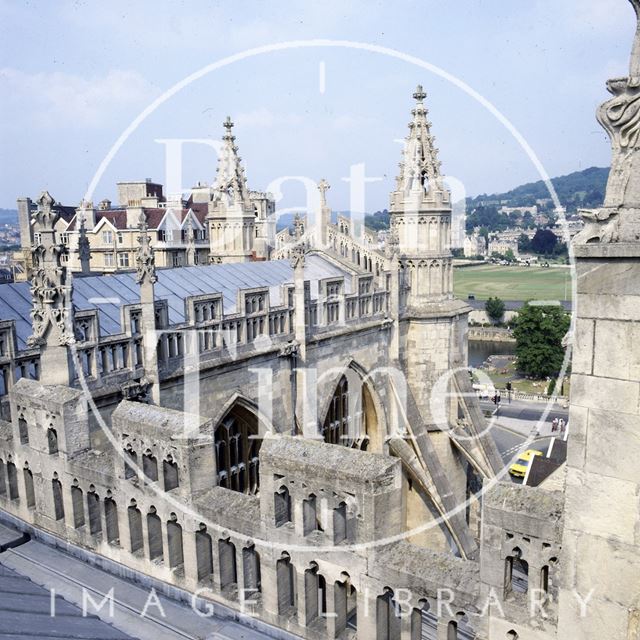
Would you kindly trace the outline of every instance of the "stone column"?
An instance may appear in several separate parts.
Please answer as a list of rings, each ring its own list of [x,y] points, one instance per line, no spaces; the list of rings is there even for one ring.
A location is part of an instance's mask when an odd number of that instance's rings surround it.
[[[141,332],[143,336],[143,353],[145,376],[151,384],[150,391],[151,400],[155,405],[160,403],[160,390],[157,351],[157,341],[154,285],[157,280],[154,254],[147,231],[147,221],[143,211],[140,218],[138,241],[140,245],[137,250],[136,255],[137,274],[136,281],[140,286],[141,322]]]
[[[296,576],[295,581],[296,585],[297,619],[301,627],[305,627],[309,624],[306,616],[307,610],[307,603],[305,583],[305,570],[300,570],[296,568]]]
[[[193,590],[197,589],[198,582],[197,571],[197,554],[195,538],[195,522],[185,521],[183,524],[182,534],[183,552],[184,574],[185,581],[188,588]]]
[[[271,614],[276,620],[278,615],[278,602],[276,565],[273,558],[265,557],[261,566],[262,593],[263,597],[263,607],[266,613]]]
[[[365,588],[357,592],[357,608],[358,606],[357,623],[358,628],[357,630],[358,638],[363,638],[372,639],[377,637],[376,619],[376,595],[371,593]]]

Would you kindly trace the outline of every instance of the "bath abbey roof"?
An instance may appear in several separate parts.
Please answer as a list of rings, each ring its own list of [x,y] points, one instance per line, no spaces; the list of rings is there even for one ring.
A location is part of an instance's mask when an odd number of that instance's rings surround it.
[[[158,280],[155,289],[155,299],[168,301],[169,324],[179,324],[185,322],[185,301],[187,297],[217,293],[222,294],[224,314],[234,314],[237,310],[238,290],[268,287],[271,306],[282,305],[282,285],[293,283],[293,269],[287,259],[261,262],[221,264],[163,269],[157,271]],[[116,335],[122,333],[121,310],[124,305],[138,304],[140,300],[139,288],[132,271],[105,276],[100,275],[75,278],[73,284],[73,305],[78,310],[98,309],[101,335]],[[26,341],[32,332],[30,283],[26,282],[0,284],[0,320],[15,320],[18,349],[26,349]],[[317,298],[319,281],[326,278],[345,278],[346,291],[351,292],[350,271],[319,254],[309,255],[305,264],[305,279],[309,281],[311,297]]]

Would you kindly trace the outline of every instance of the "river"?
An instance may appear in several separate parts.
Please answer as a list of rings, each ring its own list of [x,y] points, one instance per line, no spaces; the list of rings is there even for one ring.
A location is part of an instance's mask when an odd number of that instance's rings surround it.
[[[470,340],[468,343],[468,358],[469,366],[478,367],[491,355],[511,355],[515,354],[515,342],[496,342],[488,341]]]

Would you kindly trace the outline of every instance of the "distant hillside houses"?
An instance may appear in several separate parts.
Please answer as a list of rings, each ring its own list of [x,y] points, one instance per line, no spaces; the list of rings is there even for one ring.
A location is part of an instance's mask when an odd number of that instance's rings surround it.
[[[501,213],[510,214],[515,212],[526,213],[530,213],[534,216],[538,216],[538,208],[537,204],[532,206],[523,206],[519,207],[501,206],[499,210]]]

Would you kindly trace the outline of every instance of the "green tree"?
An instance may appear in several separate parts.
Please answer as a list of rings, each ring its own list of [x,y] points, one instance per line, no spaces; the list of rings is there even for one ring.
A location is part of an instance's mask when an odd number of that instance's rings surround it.
[[[485,241],[485,248],[489,247],[488,246],[489,238],[489,229],[485,226],[483,226],[479,228],[478,232],[479,236],[483,237]]]
[[[510,248],[505,252],[504,257],[505,259],[510,262],[515,262],[516,258],[514,253],[512,249]]]
[[[504,301],[497,297],[490,297],[485,304],[485,310],[490,319],[495,323],[500,322],[504,315],[505,310],[505,306]]]
[[[526,211],[523,215],[521,225],[524,228],[535,228],[535,223],[533,215],[530,211]]]
[[[564,356],[562,341],[570,325],[570,318],[561,306],[547,306],[531,305],[527,303],[519,312],[515,321],[514,336],[516,340],[516,363],[519,371],[528,376],[539,379],[557,374],[561,368]]]
[[[538,229],[531,241],[531,248],[536,254],[547,255],[552,255],[558,241],[557,236],[549,229]]]
[[[519,236],[518,241],[518,250],[523,253],[529,252],[531,249],[531,245],[529,237],[524,233]]]

